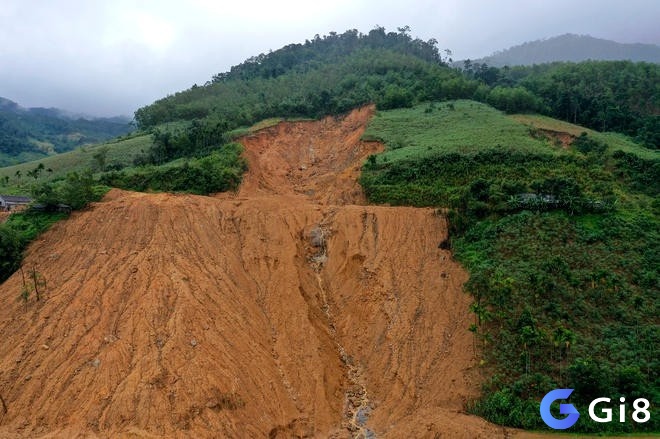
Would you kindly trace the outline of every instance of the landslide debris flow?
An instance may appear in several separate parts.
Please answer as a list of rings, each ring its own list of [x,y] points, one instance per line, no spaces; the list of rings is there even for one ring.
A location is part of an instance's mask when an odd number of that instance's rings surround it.
[[[48,283],[41,301],[19,302],[22,280],[19,272],[0,286],[0,394],[5,404],[0,410],[0,437],[263,437],[278,438],[301,437],[492,437],[505,435],[502,430],[464,412],[464,402],[476,395],[478,380],[474,366],[468,297],[460,290],[467,275],[438,244],[447,236],[446,221],[432,209],[367,206],[357,181],[361,163],[381,146],[359,140],[374,109],[366,106],[343,117],[310,122],[284,122],[241,139],[250,168],[238,193],[209,197],[111,191],[103,201],[55,226],[30,246],[23,266],[37,269]]]

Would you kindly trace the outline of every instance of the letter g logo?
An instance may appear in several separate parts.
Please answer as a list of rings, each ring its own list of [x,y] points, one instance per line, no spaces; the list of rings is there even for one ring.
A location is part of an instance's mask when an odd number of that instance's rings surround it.
[[[562,399],[567,399],[573,391],[573,389],[555,389],[546,394],[542,400],[540,406],[540,413],[543,420],[549,427],[557,430],[561,430],[569,428],[575,424],[580,416],[579,413],[572,404],[560,404],[560,414],[567,414],[568,416],[560,420],[553,417],[550,411],[550,406],[555,400]]]

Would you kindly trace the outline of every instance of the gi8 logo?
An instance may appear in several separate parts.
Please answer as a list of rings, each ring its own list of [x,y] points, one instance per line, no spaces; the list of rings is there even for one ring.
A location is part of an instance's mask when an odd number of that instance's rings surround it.
[[[573,391],[573,389],[556,389],[545,395],[541,402],[540,409],[540,413],[543,420],[548,426],[554,429],[561,430],[572,427],[579,420],[580,415],[576,408],[571,404],[560,404],[560,414],[564,414],[569,415],[562,419],[557,419],[552,416],[550,409],[551,405],[555,400],[562,399],[567,399]],[[639,423],[644,423],[649,421],[651,416],[650,410],[650,401],[644,398],[638,398],[633,403],[632,421]],[[600,411],[606,416],[600,417],[595,413],[596,407],[599,403],[610,403],[612,399],[605,397],[594,399],[589,406],[589,416],[593,421],[601,423],[612,422],[612,408],[601,408]],[[619,408],[619,422],[626,422],[625,405],[621,404]],[[620,403],[625,403],[625,396],[619,399]]]
[[[560,404],[560,414],[567,414],[568,416],[560,420],[553,417],[550,411],[550,406],[555,400],[562,399],[567,399],[573,391],[573,389],[556,389],[551,391],[542,399],[540,407],[540,413],[543,420],[549,427],[559,430],[567,429],[573,426],[578,420],[580,415],[576,408],[571,404]]]

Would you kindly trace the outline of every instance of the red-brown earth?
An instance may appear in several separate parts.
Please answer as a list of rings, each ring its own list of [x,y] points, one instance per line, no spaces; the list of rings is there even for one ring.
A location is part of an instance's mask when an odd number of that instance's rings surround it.
[[[447,221],[432,209],[368,206],[357,182],[360,164],[382,146],[359,140],[374,109],[366,106],[343,117],[304,122],[284,122],[241,139],[250,168],[238,192],[211,197],[112,191],[102,201],[58,224],[30,245],[22,267],[37,270],[47,282],[38,301],[33,293],[26,304],[19,298],[23,283],[20,271],[0,286],[0,397],[0,437],[124,437],[128,438],[299,437],[407,437],[488,438],[518,435],[465,413],[465,403],[478,395],[479,379],[470,331],[469,297],[461,289],[468,275],[438,244],[447,237]]]

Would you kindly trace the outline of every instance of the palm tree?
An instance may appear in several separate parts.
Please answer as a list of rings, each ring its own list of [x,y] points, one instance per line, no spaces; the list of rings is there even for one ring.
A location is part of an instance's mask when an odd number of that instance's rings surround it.
[[[568,355],[570,347],[575,343],[576,337],[574,332],[562,327],[558,327],[553,333],[553,343],[555,348],[559,348],[559,357],[558,361],[559,369],[560,384],[562,381],[562,349],[565,349],[566,353],[566,360],[568,360]]]

